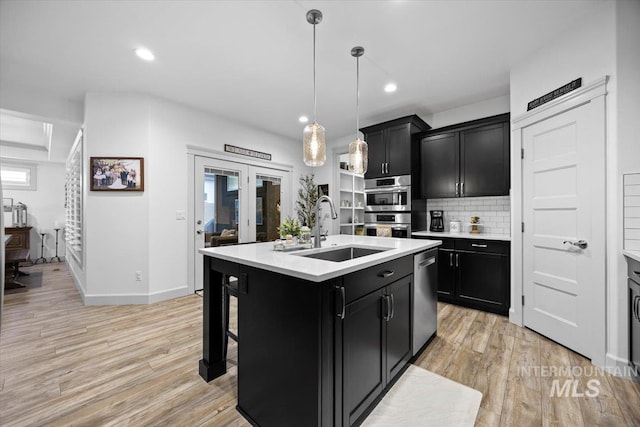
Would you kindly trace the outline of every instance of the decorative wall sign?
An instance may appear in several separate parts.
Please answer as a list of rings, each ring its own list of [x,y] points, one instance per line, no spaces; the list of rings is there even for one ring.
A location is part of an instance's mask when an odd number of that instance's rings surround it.
[[[227,144],[224,144],[224,151],[232,153],[261,159],[271,161],[272,157],[270,153],[265,153],[249,149],[239,147]]]
[[[91,157],[89,170],[90,174],[90,190],[95,191],[144,191],[144,158],[140,157]]]
[[[570,92],[580,87],[582,82],[582,78],[579,78],[557,89],[529,102],[527,108],[527,112],[542,105],[565,94]]]

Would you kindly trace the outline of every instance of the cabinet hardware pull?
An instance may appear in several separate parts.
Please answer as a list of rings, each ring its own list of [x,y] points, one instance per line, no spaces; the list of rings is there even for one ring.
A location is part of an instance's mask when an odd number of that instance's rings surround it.
[[[389,306],[390,306],[389,302],[388,295],[384,295],[381,297],[381,301],[383,305],[383,312],[384,312],[383,316],[383,320],[385,321],[389,321],[390,319],[390,313]]]
[[[459,267],[459,254],[456,254],[455,257],[455,266],[458,267]]]
[[[387,270],[387,271],[379,273],[378,276],[384,278],[390,277],[390,276],[394,275],[394,271],[392,270]]]
[[[394,318],[395,310],[395,305],[394,294],[390,294],[390,299],[391,297],[390,304],[391,308],[390,309],[390,314],[389,318],[390,320]]]
[[[459,184],[457,181],[455,184],[455,196],[458,197],[459,195]]]
[[[388,162],[385,162],[385,173],[389,174],[388,173]]]
[[[472,247],[487,248],[487,244],[471,244]]]
[[[635,296],[634,301],[634,306],[635,316],[638,321],[640,321],[640,296]]]
[[[636,275],[640,276],[640,271],[635,271],[634,269],[633,273]]]
[[[340,305],[341,309],[339,314],[338,312],[336,316],[343,320],[345,318],[346,310],[346,306],[345,289],[342,285],[341,287],[337,288],[339,291],[340,298],[341,300]]]
[[[435,263],[435,257],[433,257],[419,263],[419,268],[422,268],[431,265]]]
[[[450,267],[453,267],[454,266],[453,261],[453,253],[450,253]]]
[[[384,174],[384,163],[381,163],[381,174]]]
[[[464,182],[461,182],[461,196],[464,196]]]

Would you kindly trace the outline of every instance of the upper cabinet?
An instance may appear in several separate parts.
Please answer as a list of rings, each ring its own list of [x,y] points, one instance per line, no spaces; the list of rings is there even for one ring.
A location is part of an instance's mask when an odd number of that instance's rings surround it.
[[[364,179],[377,178],[388,176],[410,175],[412,170],[412,135],[427,130],[431,127],[416,115],[411,115],[361,129],[368,145],[368,169]]]
[[[419,171],[414,171],[414,177],[419,176],[421,198],[441,198],[508,195],[510,187],[510,138],[509,113],[429,131],[420,135],[420,156]]]

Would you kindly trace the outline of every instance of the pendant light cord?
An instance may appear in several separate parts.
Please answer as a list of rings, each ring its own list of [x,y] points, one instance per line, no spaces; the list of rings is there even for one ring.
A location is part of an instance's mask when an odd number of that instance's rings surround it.
[[[356,57],[357,65],[357,83],[356,88],[357,86],[356,95],[356,139],[359,139],[359,57]]]
[[[318,122],[317,121],[317,110],[316,103],[317,105],[316,94],[316,25],[314,22],[313,27],[313,81],[314,103],[314,123]]]

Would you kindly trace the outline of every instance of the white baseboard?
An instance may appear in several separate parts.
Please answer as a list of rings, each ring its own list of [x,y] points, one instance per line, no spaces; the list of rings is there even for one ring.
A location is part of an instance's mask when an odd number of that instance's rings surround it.
[[[187,286],[161,291],[150,294],[85,294],[83,298],[85,305],[132,305],[149,304],[188,295],[189,294]]]
[[[633,368],[629,364],[629,360],[625,358],[619,357],[610,353],[606,353],[606,365],[603,369],[609,373],[609,374],[629,379],[633,379],[632,374]]]

